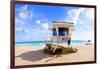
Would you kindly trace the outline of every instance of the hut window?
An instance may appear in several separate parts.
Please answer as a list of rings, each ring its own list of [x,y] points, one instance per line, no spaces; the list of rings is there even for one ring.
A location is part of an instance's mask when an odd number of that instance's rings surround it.
[[[59,36],[67,36],[68,34],[68,28],[59,28]]]
[[[57,36],[57,33],[55,28],[53,28],[53,36]]]

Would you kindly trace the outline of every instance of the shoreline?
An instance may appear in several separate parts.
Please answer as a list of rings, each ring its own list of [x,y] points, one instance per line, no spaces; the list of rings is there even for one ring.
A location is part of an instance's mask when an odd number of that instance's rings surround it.
[[[29,47],[31,46],[27,47],[29,46],[25,47],[27,46],[18,47],[20,46],[15,47],[15,63],[16,67],[18,65],[29,65],[44,64],[50,64],[54,63],[52,64],[57,63],[65,63],[76,62],[80,62],[84,61],[82,62],[87,61],[94,61],[94,46],[90,46],[86,45],[87,46],[79,46],[75,47],[77,46],[74,47],[78,49],[79,50],[75,53],[74,53],[62,55],[59,57],[55,57],[55,55],[50,55],[43,53],[43,48]]]

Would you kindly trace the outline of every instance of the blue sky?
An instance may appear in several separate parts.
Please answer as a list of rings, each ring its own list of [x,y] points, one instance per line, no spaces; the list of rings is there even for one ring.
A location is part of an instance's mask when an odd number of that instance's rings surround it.
[[[75,29],[72,36],[72,40],[92,40],[93,42],[94,34],[93,36],[94,32],[93,34],[94,26],[93,28],[94,21],[94,17],[93,19],[94,15],[93,16],[94,12],[94,9],[92,8],[85,8],[73,7],[69,7],[51,6],[37,5],[21,4],[16,4],[15,7],[15,40],[16,42],[31,41],[38,41],[49,40],[48,35],[49,37],[51,33],[48,29],[49,26],[52,25],[52,22],[55,21],[69,22],[73,22],[74,23],[74,27]]]

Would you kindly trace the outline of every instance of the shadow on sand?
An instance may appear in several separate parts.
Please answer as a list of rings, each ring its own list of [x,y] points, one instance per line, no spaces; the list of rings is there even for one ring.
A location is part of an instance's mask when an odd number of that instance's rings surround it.
[[[32,61],[30,62],[38,61],[44,58],[51,57],[55,56],[53,55],[49,55],[43,52],[43,49],[39,49],[41,50],[34,51],[30,51],[23,53],[18,56],[14,56],[16,57],[20,57],[25,60]]]

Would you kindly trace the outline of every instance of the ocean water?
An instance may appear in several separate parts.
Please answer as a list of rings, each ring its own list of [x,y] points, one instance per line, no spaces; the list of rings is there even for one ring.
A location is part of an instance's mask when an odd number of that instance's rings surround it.
[[[15,43],[15,46],[33,46],[33,47],[45,47],[45,45],[47,42],[46,41],[29,41],[29,42],[17,42]],[[71,43],[72,46],[81,46],[86,44],[86,41],[81,41],[81,40],[72,40]],[[64,42],[56,43],[55,44],[58,44],[63,46],[67,46],[67,43]],[[49,42],[49,41],[48,41]]]

